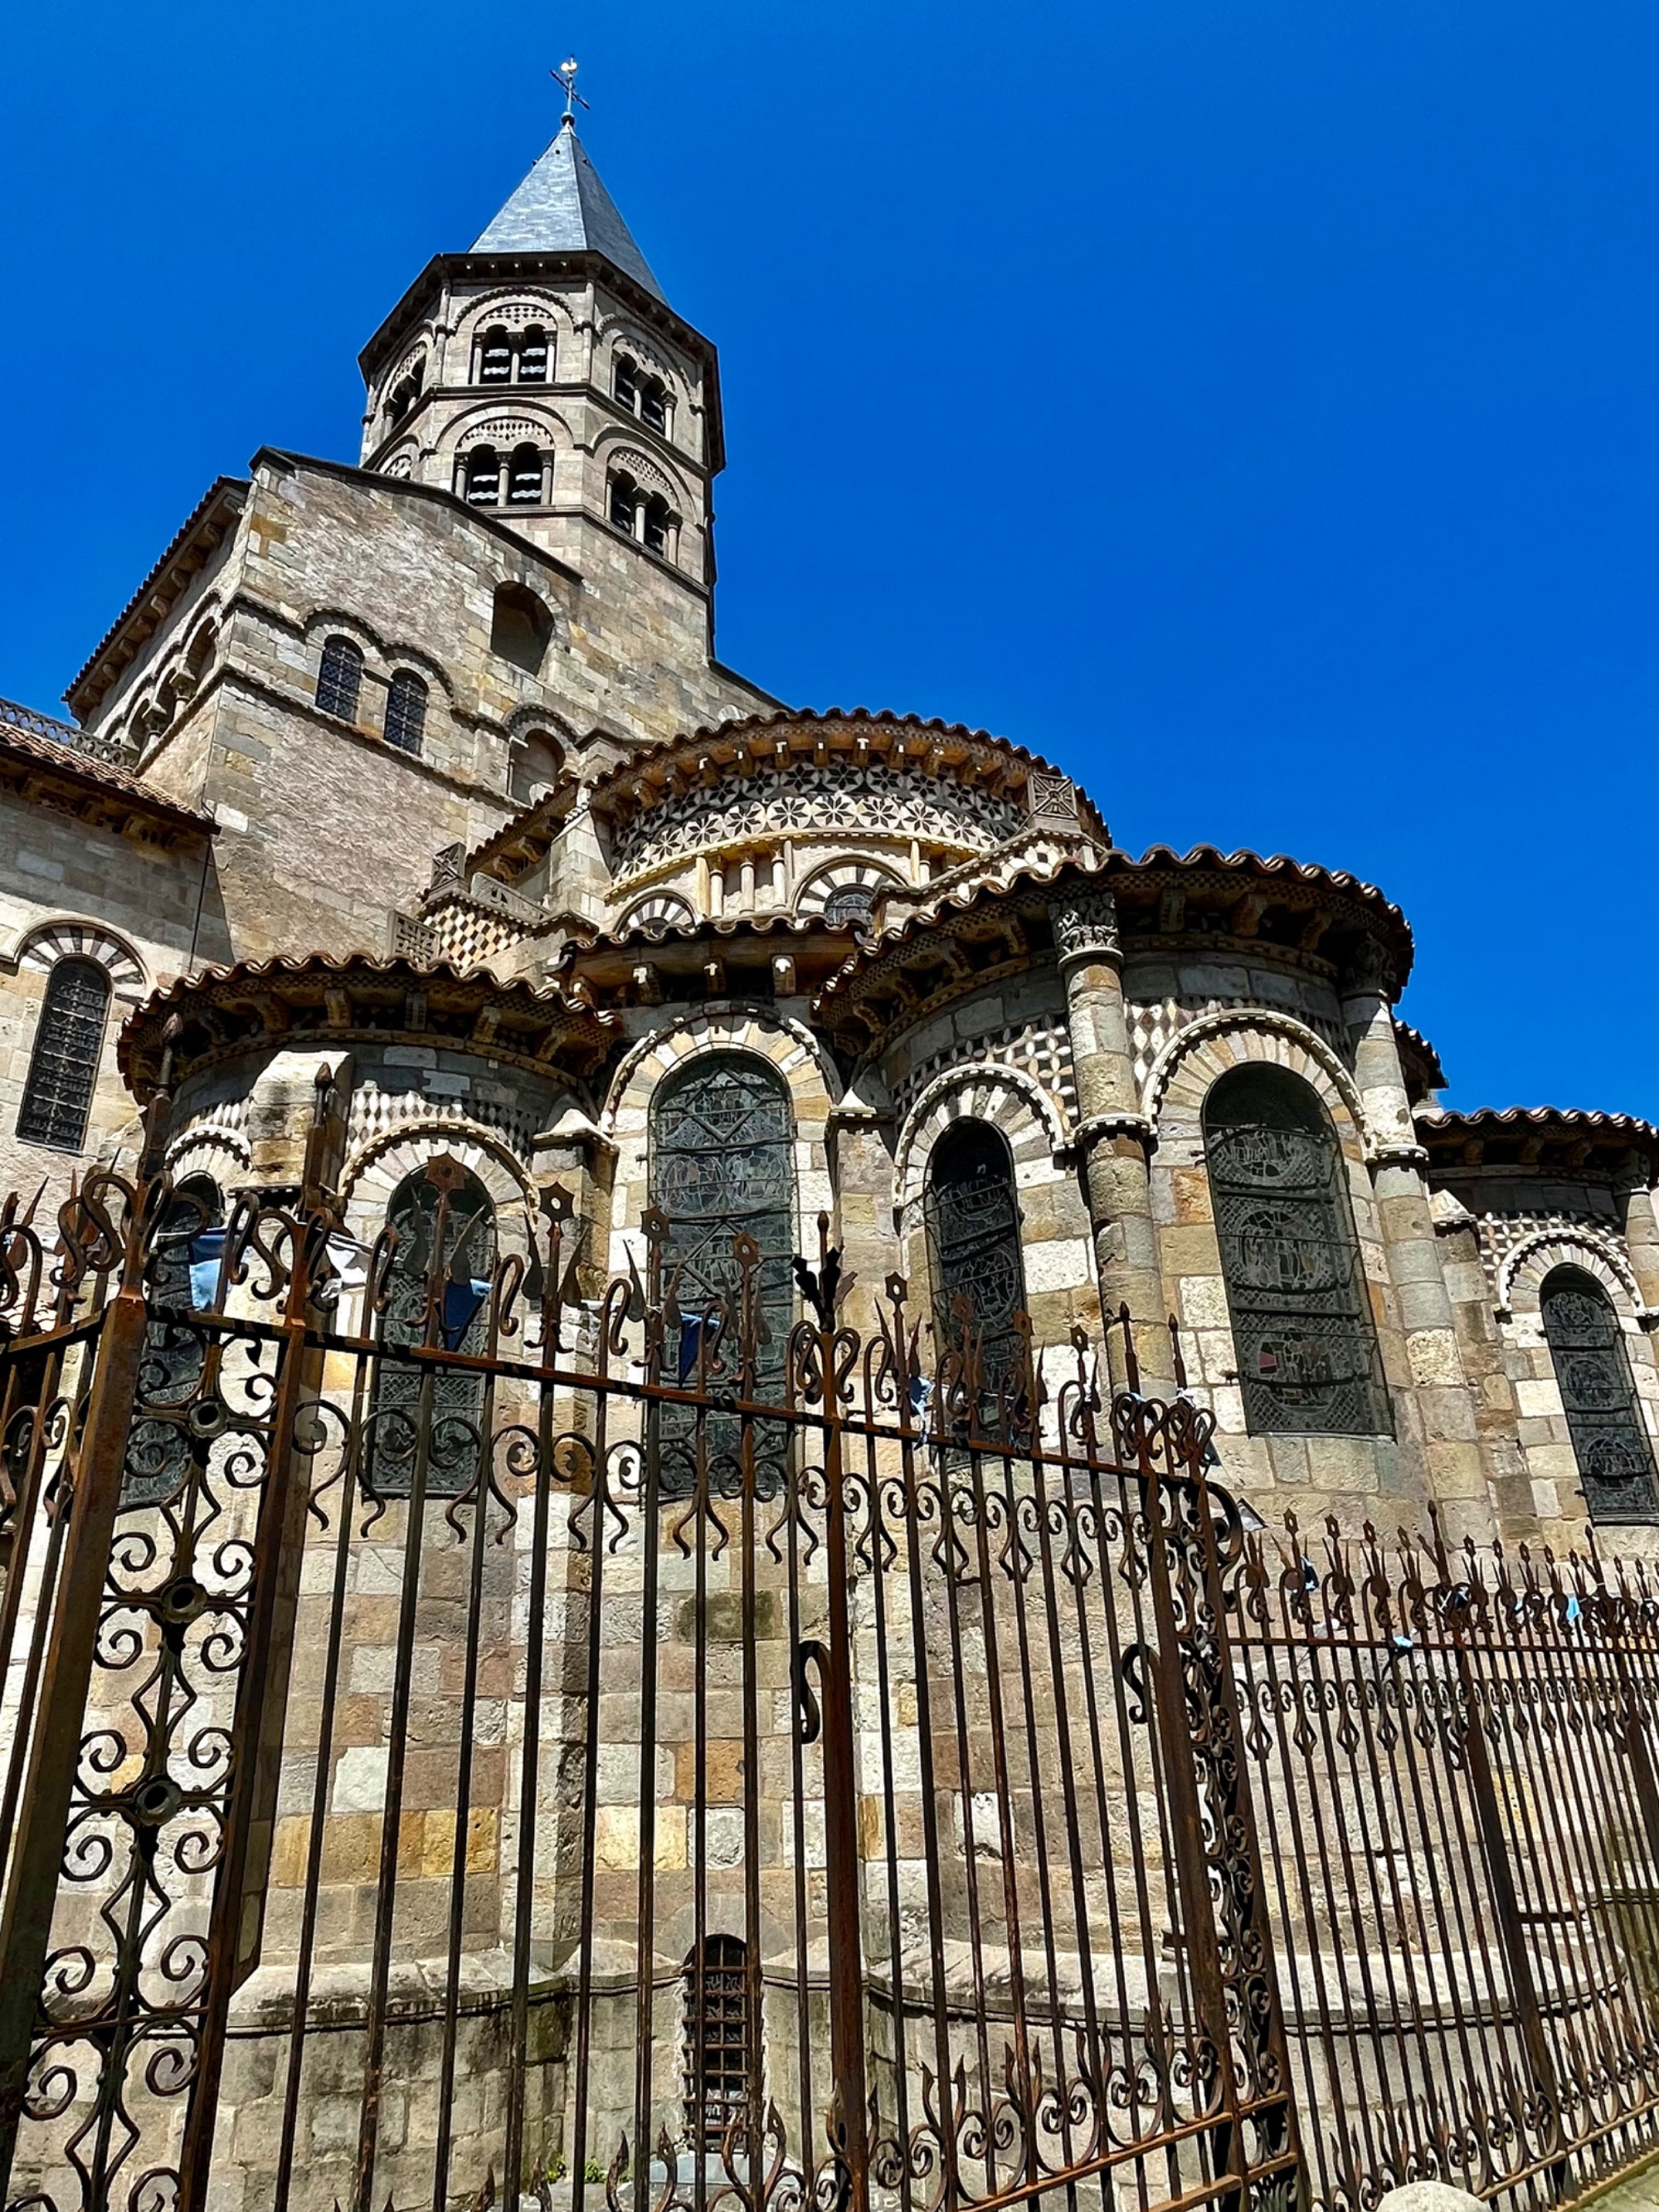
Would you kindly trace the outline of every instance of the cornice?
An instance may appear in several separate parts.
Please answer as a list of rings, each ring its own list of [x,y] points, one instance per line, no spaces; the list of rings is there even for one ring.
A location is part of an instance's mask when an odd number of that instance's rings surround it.
[[[172,611],[191,580],[220,549],[242,513],[250,487],[249,480],[222,476],[209,488],[64,694],[78,721],[86,722]]]
[[[275,1049],[301,1042],[312,1044],[422,1044],[465,1052],[584,1085],[624,1038],[619,1017],[596,1009],[580,988],[502,981],[490,972],[362,954],[335,957],[320,955],[206,969],[152,995],[127,1021],[118,1038],[118,1061],[123,1076],[142,1103],[155,1090],[169,1048],[174,1083],[262,1048]]]

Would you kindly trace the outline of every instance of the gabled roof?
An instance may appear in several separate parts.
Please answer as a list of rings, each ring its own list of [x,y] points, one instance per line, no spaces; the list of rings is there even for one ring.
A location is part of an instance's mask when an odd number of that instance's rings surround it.
[[[594,252],[603,255],[666,306],[662,290],[577,136],[573,124],[568,117],[555,139],[471,249],[474,253]]]

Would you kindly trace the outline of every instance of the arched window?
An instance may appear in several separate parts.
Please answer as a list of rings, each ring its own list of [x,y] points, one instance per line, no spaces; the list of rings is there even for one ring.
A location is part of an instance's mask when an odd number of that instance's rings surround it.
[[[58,961],[51,969],[39,1019],[31,1063],[15,1130],[22,1141],[68,1152],[78,1152],[82,1148],[97,1079],[111,993],[110,976],[97,961],[70,956]]]
[[[494,596],[490,645],[492,652],[531,673],[538,673],[553,632],[552,617],[543,602],[524,585],[506,581],[498,586]]]
[[[1552,1271],[1540,1287],[1540,1302],[1545,1332],[1590,1517],[1601,1522],[1650,1522],[1659,1518],[1652,1449],[1644,1425],[1618,1315],[1601,1285],[1585,1270],[1565,1266]]]
[[[759,1349],[759,1394],[763,1399],[780,1393],[793,1306],[791,1262],[794,1253],[793,1117],[787,1087],[769,1066],[739,1054],[699,1056],[661,1085],[652,1103],[650,1133],[651,1201],[667,1219],[664,1264],[674,1280],[682,1326],[666,1349],[670,1373],[695,1374],[701,1331],[708,1316],[723,1307],[729,1318],[728,1350],[735,1358],[738,1271],[732,1243],[744,1232],[759,1246],[758,1283],[761,1313],[768,1339]],[[689,1496],[696,1483],[695,1423],[687,1409],[664,1408],[661,1490],[665,1496]],[[741,1433],[736,1417],[709,1416],[706,1431],[713,1487],[730,1490],[737,1486]],[[781,1439],[763,1423],[755,1437],[758,1492],[769,1495],[781,1482]]]
[[[667,388],[659,378],[643,373],[633,359],[624,355],[617,357],[613,375],[613,395],[619,407],[664,435],[668,427],[670,404]]]
[[[481,445],[471,449],[466,459],[465,494],[467,503],[481,507],[495,507],[500,502],[500,456],[493,446]]]
[[[511,338],[506,328],[495,326],[486,331],[481,339],[479,349],[478,381],[483,384],[504,384],[512,380],[513,351]]]
[[[387,413],[391,427],[395,428],[412,411],[421,395],[423,381],[424,357],[417,360],[407,375],[401,379],[391,392],[387,404]]]
[[[422,678],[411,671],[399,670],[393,675],[388,690],[384,732],[387,743],[416,756],[421,750],[428,698],[428,686]]]
[[[622,471],[611,471],[608,478],[608,499],[610,520],[614,526],[630,537],[635,534],[635,514],[637,489],[631,477]]]
[[[652,495],[646,500],[643,514],[642,539],[649,550],[665,556],[669,549],[669,536],[673,519],[666,501],[659,495]]]
[[[337,635],[330,637],[324,646],[315,696],[319,708],[353,723],[356,719],[364,655],[356,643],[349,638]]]
[[[451,1352],[481,1352],[487,1340],[489,1288],[496,1254],[493,1207],[483,1185],[468,1170],[434,1180],[427,1165],[410,1172],[392,1194],[386,1218],[398,1239],[387,1278],[387,1303],[378,1323],[379,1343],[389,1352],[426,1344],[429,1285],[436,1284],[439,1300],[435,1344]],[[422,1444],[422,1373],[418,1363],[377,1359],[364,1473],[365,1487],[381,1498],[410,1495]],[[430,1423],[426,1439],[426,1492],[430,1496],[455,1497],[471,1485],[479,1463],[483,1380],[480,1374],[450,1370],[439,1373],[433,1384]]]
[[[958,1301],[965,1304],[970,1326],[980,1340],[987,1395],[975,1423],[982,1434],[994,1433],[995,1399],[1019,1370],[1020,1336],[1015,1321],[1026,1304],[1018,1206],[1011,1153],[1000,1133],[984,1121],[965,1117],[954,1122],[936,1142],[929,1164],[924,1200],[937,1340],[941,1347],[960,1346],[963,1332]]]
[[[509,464],[507,498],[510,505],[533,506],[542,503],[543,462],[541,454],[534,445],[525,442],[514,449]]]
[[[748,1947],[738,1937],[716,1934],[704,1939],[700,1963],[695,1949],[685,1961],[684,2106],[691,2142],[705,2154],[719,2154],[732,2121],[742,2122],[750,2099],[752,2034]]]
[[[551,349],[548,332],[540,325],[531,325],[522,333],[519,350],[519,380],[522,383],[543,383],[550,380]]]
[[[826,898],[823,911],[824,921],[833,924],[868,923],[873,911],[875,894],[874,886],[854,883],[836,886]]]
[[[176,1185],[152,1250],[149,1270],[152,1316],[146,1327],[139,1386],[143,1407],[161,1408],[185,1404],[199,1385],[205,1367],[208,1340],[191,1317],[218,1303],[225,1234],[223,1200],[212,1178],[198,1173]],[[121,1490],[124,1507],[161,1505],[177,1493],[190,1468],[193,1443],[188,1428],[176,1419],[149,1418],[141,1409],[132,1425]]]
[[[1390,1433],[1392,1425],[1340,1145],[1322,1103],[1308,1085],[1283,1069],[1249,1064],[1232,1070],[1212,1086],[1205,1104],[1206,1156],[1247,1426],[1252,1433],[1370,1435]]]

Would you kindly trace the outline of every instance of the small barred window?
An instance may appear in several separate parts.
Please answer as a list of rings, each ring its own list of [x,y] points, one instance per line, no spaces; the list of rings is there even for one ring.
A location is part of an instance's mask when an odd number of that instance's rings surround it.
[[[700,1962],[695,1949],[685,1965],[685,2112],[691,2140],[707,2154],[718,2154],[733,2122],[742,2124],[750,2096],[751,2031],[747,1947],[739,1938],[714,1935],[704,1940]]]
[[[388,743],[409,753],[420,754],[428,699],[428,685],[416,673],[402,669],[393,675],[388,692],[384,734]]]
[[[95,961],[73,957],[59,960],[51,970],[38,1024],[32,1060],[16,1127],[17,1136],[25,1142],[76,1152],[83,1146],[98,1075],[111,992],[109,976]]]
[[[1546,1278],[1540,1292],[1541,1316],[1574,1453],[1591,1517],[1605,1523],[1659,1521],[1653,1452],[1644,1424],[1617,1312],[1601,1284],[1585,1270],[1562,1266]]]
[[[324,647],[315,696],[319,708],[348,721],[356,720],[363,662],[362,651],[352,640],[338,635],[329,638]]]

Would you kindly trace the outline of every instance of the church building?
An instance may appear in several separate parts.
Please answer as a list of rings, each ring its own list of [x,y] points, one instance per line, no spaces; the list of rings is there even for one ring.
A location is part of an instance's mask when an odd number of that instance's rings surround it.
[[[93,1162],[132,1163],[140,1110],[164,1078],[173,1097],[168,1169],[210,1210],[248,1187],[296,1188],[322,1068],[332,1079],[327,1177],[359,1244],[425,1203],[427,1163],[453,1154],[480,1250],[532,1249],[544,1193],[574,1194],[585,1294],[627,1266],[655,1206],[688,1299],[728,1285],[737,1230],[758,1239],[767,1310],[786,1324],[821,1214],[854,1275],[854,1321],[895,1273],[944,1340],[969,1316],[993,1373],[1014,1358],[1023,1313],[1045,1373],[1067,1370],[1079,1328],[1156,1395],[1184,1387],[1216,1412],[1223,1478],[1255,1511],[1392,1527],[1436,1504],[1449,1534],[1652,1545],[1659,1420],[1659,1128],[1589,1107],[1446,1110],[1437,1050],[1395,1013],[1414,958],[1409,922],[1382,891],[1336,867],[1205,848],[1126,852],[1076,781],[1011,738],[906,714],[787,707],[717,657],[713,486],[726,461],[717,349],[669,301],[567,117],[554,142],[470,247],[432,258],[366,343],[362,449],[353,462],[268,448],[207,488],[66,690],[69,720],[0,704],[0,1170],[48,1213]]]

